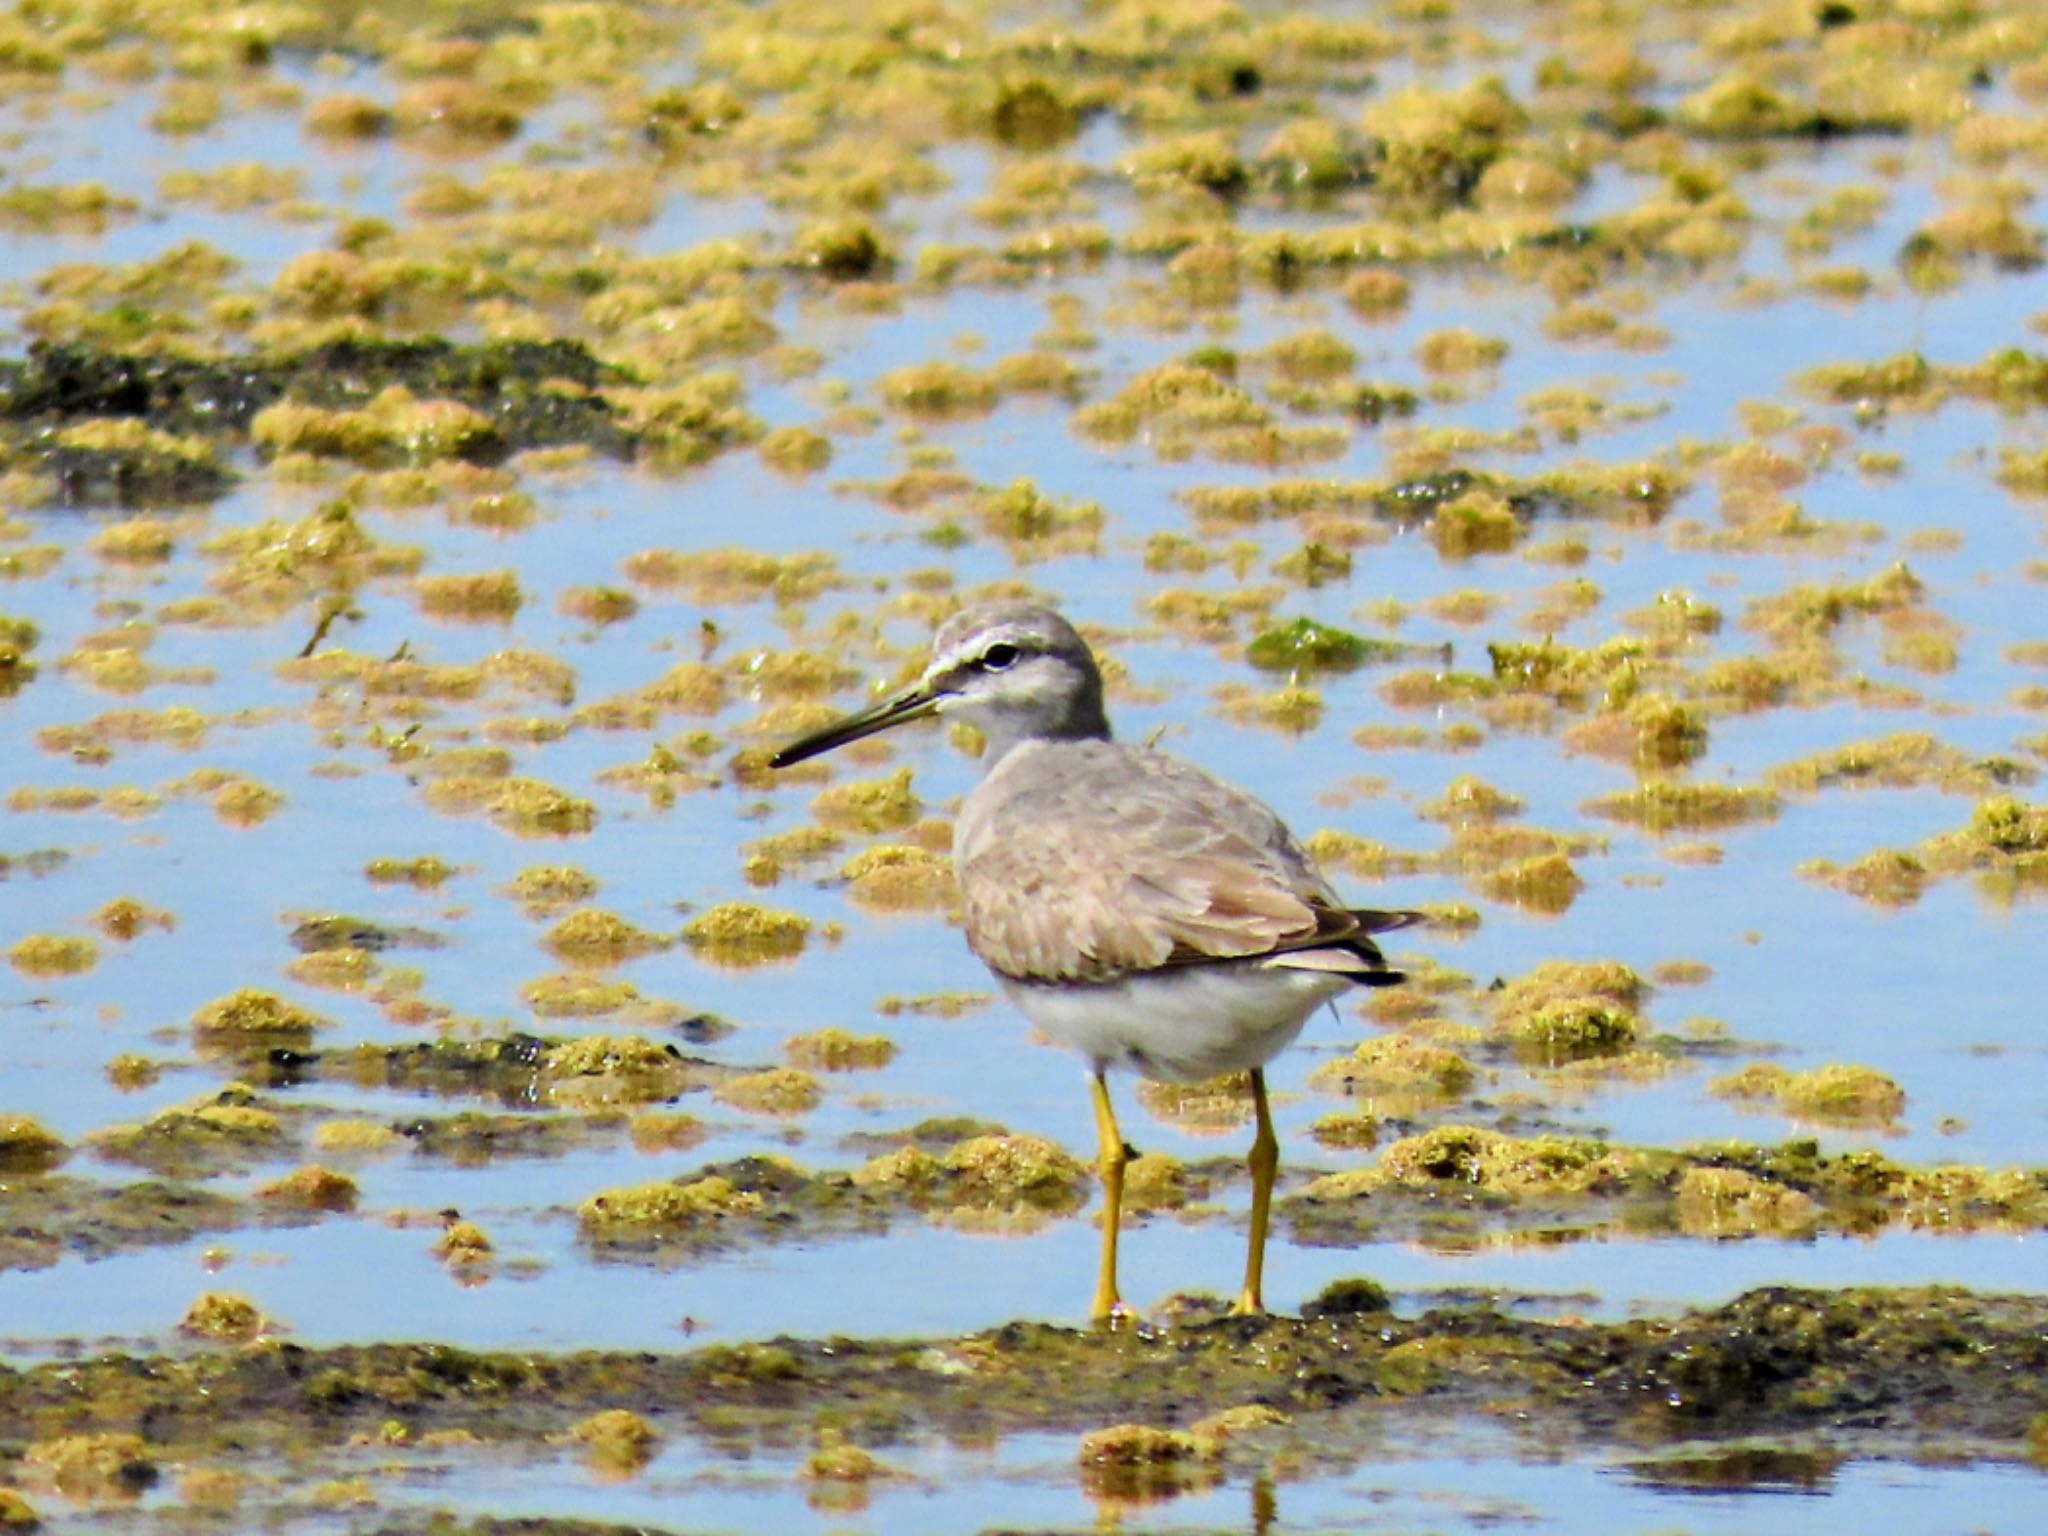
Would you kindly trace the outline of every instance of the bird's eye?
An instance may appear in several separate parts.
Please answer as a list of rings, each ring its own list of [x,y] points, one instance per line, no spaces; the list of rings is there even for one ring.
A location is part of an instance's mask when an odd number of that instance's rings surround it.
[[[985,670],[994,671],[1006,670],[1020,658],[1021,653],[1016,646],[1006,643],[996,643],[986,649],[980,659],[981,665]]]

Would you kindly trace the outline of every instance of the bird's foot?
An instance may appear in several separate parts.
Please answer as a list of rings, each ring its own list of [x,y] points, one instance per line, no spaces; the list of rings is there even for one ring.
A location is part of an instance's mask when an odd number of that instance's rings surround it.
[[[1090,1322],[1092,1327],[1105,1332],[1117,1332],[1134,1327],[1143,1320],[1137,1310],[1118,1298],[1112,1297],[1105,1303],[1099,1298],[1091,1313]]]
[[[1260,1294],[1254,1291],[1248,1290],[1243,1292],[1229,1310],[1229,1316],[1265,1316],[1267,1311]]]

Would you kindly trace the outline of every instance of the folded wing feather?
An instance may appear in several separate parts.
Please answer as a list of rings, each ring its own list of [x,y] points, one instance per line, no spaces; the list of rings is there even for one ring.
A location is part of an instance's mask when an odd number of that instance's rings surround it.
[[[955,830],[955,857],[971,947],[994,971],[1016,979],[1090,981],[1199,960],[1260,956],[1343,938],[1359,928],[1274,813],[1255,799],[1175,757],[1106,742],[1030,743],[1013,751],[968,799]]]

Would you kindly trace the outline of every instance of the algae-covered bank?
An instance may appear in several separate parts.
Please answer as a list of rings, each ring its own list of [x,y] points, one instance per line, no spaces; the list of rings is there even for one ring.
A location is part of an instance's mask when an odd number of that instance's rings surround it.
[[[0,20],[0,1528],[420,1531],[1135,1529],[1845,1532],[2048,1528],[2048,1404],[2042,1401],[2048,913],[2048,21],[2029,0],[1281,4],[1277,1],[363,0],[347,5],[19,0]],[[1099,654],[1112,718],[1270,801],[1353,902],[1427,913],[1391,947],[1407,983],[1339,1004],[1269,1066],[1281,1164],[1260,1322],[1216,1315],[1243,1253],[1253,1101],[1243,1080],[1123,1086],[1126,1331],[1081,1332],[1102,1199],[1076,1061],[1036,1040],[959,941],[951,826],[987,747],[972,730],[918,727],[776,772],[776,748],[908,680],[949,614],[997,597],[1055,604]]]

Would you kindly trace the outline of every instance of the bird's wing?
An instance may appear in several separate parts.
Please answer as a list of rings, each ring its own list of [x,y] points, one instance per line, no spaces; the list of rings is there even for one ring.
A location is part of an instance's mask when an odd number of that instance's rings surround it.
[[[956,827],[955,853],[970,946],[997,973],[1016,979],[1094,981],[1179,964],[1263,955],[1339,939],[1358,928],[1274,812],[1256,799],[1193,766],[1164,754],[1092,741],[1029,744],[1011,753],[969,798]]]

